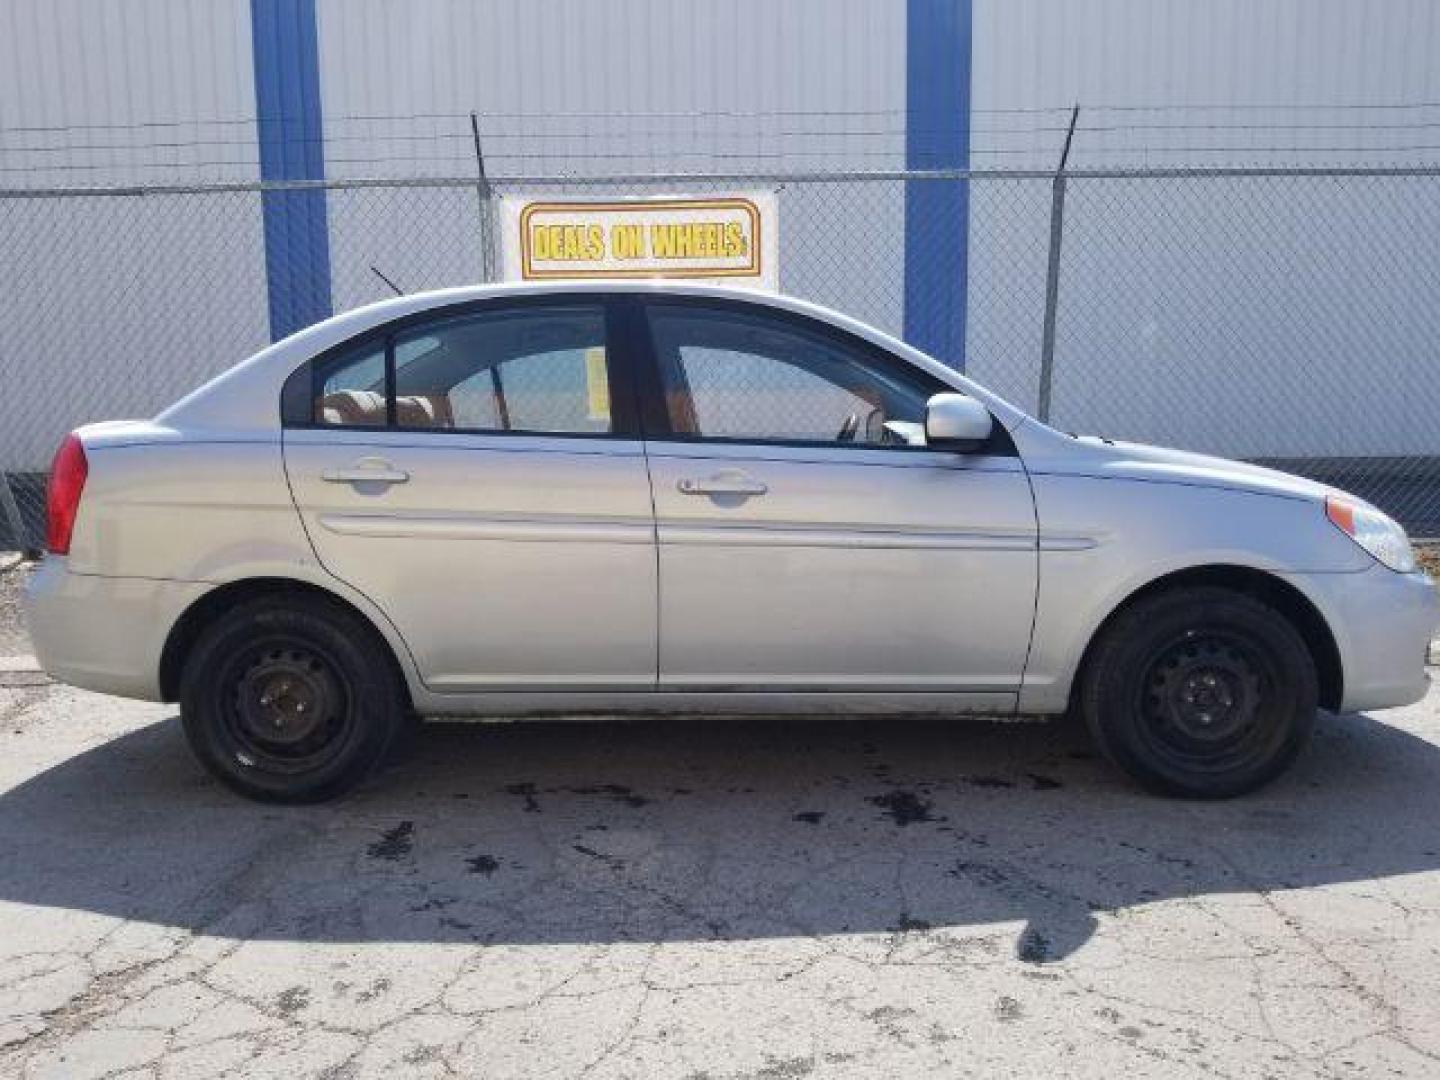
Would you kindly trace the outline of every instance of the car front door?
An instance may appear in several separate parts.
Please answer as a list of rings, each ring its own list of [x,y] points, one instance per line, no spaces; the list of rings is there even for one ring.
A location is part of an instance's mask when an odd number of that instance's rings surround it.
[[[647,360],[647,444],[659,542],[660,687],[712,691],[922,691],[969,695],[980,708],[1012,705],[1028,649],[1037,581],[1036,524],[1029,482],[1003,428],[979,454],[960,454],[923,446],[924,407],[929,395],[950,389],[924,371],[866,342],[805,316],[736,301],[647,300],[636,332]]]
[[[591,297],[495,301],[411,319],[318,358],[287,387],[288,420],[285,435],[286,467],[296,502],[322,565],[379,604],[405,638],[427,687],[442,692],[481,690],[651,689],[656,679],[656,573],[652,512],[645,460],[618,360],[609,345],[607,304]]]

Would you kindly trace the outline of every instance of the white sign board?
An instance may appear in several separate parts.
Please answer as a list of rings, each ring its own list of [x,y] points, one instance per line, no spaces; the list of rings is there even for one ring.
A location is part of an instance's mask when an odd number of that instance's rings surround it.
[[[608,279],[674,278],[752,286],[773,291],[778,288],[777,198],[774,192],[754,192],[720,196],[681,196],[612,200],[561,200],[511,194],[500,198],[502,273],[507,281],[561,281],[583,278]]]

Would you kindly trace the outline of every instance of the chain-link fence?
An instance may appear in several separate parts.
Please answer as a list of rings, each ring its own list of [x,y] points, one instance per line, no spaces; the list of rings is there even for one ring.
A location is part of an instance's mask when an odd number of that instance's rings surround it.
[[[964,303],[965,355],[940,357],[1059,427],[1267,462],[1351,489],[1396,515],[1418,535],[1440,535],[1440,368],[1434,356],[1440,328],[1440,174],[1426,169],[1223,170],[1039,173],[876,172],[506,179],[491,183],[489,195],[534,191],[600,197],[770,189],[778,191],[781,287],[903,335],[906,281],[929,304]],[[41,545],[44,470],[63,433],[97,419],[149,415],[268,342],[267,272],[262,200],[324,194],[333,310],[341,311],[391,294],[380,273],[408,291],[484,280],[490,266],[488,206],[474,178],[0,193],[0,549]],[[956,208],[925,225],[967,249],[964,282],[906,265],[906,193],[918,185],[966,186],[969,199],[925,203]]]

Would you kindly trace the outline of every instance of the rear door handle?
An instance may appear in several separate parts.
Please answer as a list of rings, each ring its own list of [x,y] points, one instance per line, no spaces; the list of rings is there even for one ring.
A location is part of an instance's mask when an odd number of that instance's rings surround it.
[[[340,483],[370,483],[393,484],[406,482],[410,478],[408,472],[396,468],[389,462],[379,458],[363,458],[347,468],[329,469],[322,472],[321,477],[325,482]]]
[[[677,488],[683,494],[702,495],[723,494],[753,496],[765,495],[768,491],[768,487],[765,483],[743,473],[727,471],[705,478],[687,478],[679,480]]]

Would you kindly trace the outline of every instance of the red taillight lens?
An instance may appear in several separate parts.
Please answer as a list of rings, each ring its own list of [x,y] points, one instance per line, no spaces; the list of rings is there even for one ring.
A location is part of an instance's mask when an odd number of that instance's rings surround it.
[[[72,432],[65,437],[54,458],[47,486],[47,528],[46,545],[49,552],[59,555],[68,554],[77,511],[88,473],[88,464],[82,444],[77,434]]]

